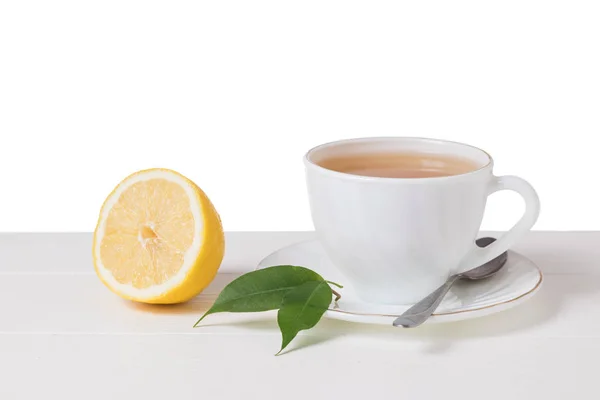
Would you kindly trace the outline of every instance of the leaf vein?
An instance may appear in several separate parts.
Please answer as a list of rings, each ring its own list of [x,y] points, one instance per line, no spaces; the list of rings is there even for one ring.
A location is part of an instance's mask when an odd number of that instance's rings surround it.
[[[310,303],[315,294],[323,283],[319,283],[311,293],[309,297],[307,299],[299,313],[295,315],[295,320],[299,320],[298,319],[304,312],[306,308]]]
[[[247,294],[241,295],[241,296],[229,299],[219,304],[226,304],[230,302],[235,301],[249,297],[266,294],[274,292],[292,289],[298,285],[293,285],[295,286],[290,286],[282,287],[274,289],[271,289],[259,292],[255,292]]]

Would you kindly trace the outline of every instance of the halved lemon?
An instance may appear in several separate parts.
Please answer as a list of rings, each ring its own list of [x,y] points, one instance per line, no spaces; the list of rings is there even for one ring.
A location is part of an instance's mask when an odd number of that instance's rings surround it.
[[[137,172],[124,179],[113,191],[104,202],[95,231],[93,245],[93,257],[96,272],[106,286],[120,296],[131,300],[148,303],[177,303],[186,301],[200,293],[215,277],[224,256],[224,236],[220,217],[206,194],[190,180],[177,172],[165,169],[150,169]]]

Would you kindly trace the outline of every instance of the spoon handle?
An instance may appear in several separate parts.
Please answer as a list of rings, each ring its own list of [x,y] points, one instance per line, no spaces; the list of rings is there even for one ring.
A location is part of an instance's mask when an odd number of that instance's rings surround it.
[[[405,328],[411,328],[419,326],[429,318],[437,308],[451,287],[459,277],[459,274],[449,277],[445,283],[433,292],[410,308],[397,318],[393,323],[394,326],[401,326]]]

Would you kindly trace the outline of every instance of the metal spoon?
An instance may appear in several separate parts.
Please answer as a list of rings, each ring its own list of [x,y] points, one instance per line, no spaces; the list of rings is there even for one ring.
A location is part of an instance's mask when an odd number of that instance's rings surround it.
[[[450,276],[445,283],[429,295],[411,307],[394,321],[393,325],[397,327],[411,328],[419,326],[427,320],[433,313],[439,305],[453,284],[459,279],[474,280],[478,280],[490,277],[496,273],[503,267],[507,260],[507,252],[505,252],[485,264],[468,271]],[[489,237],[477,239],[476,244],[480,247],[486,247],[497,239]]]

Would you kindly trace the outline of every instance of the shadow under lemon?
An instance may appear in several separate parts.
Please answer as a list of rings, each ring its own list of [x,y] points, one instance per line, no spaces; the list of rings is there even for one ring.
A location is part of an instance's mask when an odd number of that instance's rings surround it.
[[[128,301],[125,301],[129,307],[140,311],[157,314],[186,314],[195,315],[199,318],[210,308],[220,292],[227,284],[243,274],[225,273],[218,273],[213,280],[202,293],[187,302],[175,304],[151,304]],[[192,326],[195,320],[189,325]]]

